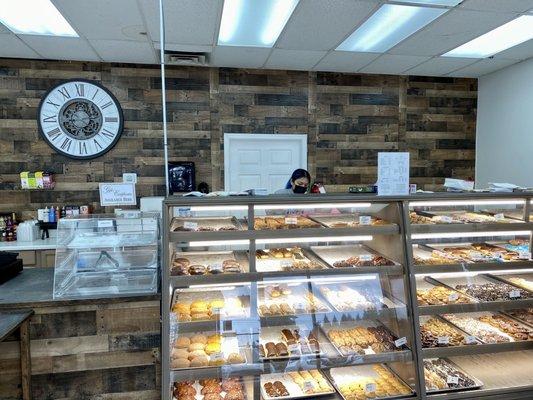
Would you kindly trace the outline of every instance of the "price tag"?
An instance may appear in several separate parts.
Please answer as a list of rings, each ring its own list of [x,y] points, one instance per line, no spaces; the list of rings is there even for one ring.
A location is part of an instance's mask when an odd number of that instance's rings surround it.
[[[448,345],[449,343],[449,337],[447,336],[441,336],[443,337],[438,337],[438,344],[441,345]]]
[[[368,254],[364,254],[359,256],[360,261],[372,261],[373,257],[372,255]]]
[[[455,384],[455,385],[459,384],[459,378],[456,376],[448,376],[447,379],[447,383],[450,384]]]
[[[210,356],[210,360],[213,361],[224,361],[224,356],[223,352],[215,352],[217,353],[212,353]]]
[[[509,297],[512,298],[519,298],[521,297],[521,293],[520,290],[511,290],[509,293]]]
[[[402,346],[407,344],[407,338],[405,337],[403,337],[398,339],[394,342],[396,347],[402,347]]]
[[[374,393],[376,390],[376,384],[374,383],[367,383],[365,386],[365,392],[368,393]]]
[[[100,228],[106,228],[113,227],[113,220],[99,220],[97,223],[97,227]]]
[[[359,219],[359,224],[362,225],[371,225],[371,216],[360,216]]]
[[[451,223],[453,222],[453,218],[449,216],[442,216],[441,218],[441,222],[446,223]]]
[[[473,336],[466,336],[465,340],[466,344],[473,344],[477,343],[477,341],[475,337]]]
[[[505,219],[505,217],[503,213],[497,213],[499,214],[495,214],[494,217],[496,221],[501,221]]]
[[[459,298],[459,297],[458,293],[452,293],[448,296],[448,300],[451,302],[454,302],[458,300]]]
[[[305,393],[309,393],[314,391],[315,386],[313,382],[311,381],[305,381],[303,385],[303,389]]]
[[[291,268],[293,264],[291,261],[284,260],[280,262],[280,267],[283,268]]]
[[[195,222],[185,221],[183,225],[184,229],[191,230],[197,230],[198,228],[198,223]]]
[[[527,251],[520,251],[519,254],[518,258],[522,260],[530,260],[531,258],[531,252]]]
[[[297,225],[298,221],[297,217],[285,217],[285,224],[288,225]]]

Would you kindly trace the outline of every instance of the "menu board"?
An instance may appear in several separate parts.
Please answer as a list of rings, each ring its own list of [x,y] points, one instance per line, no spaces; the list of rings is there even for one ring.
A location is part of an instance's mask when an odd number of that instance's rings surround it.
[[[378,180],[377,184],[378,188],[378,195],[409,195],[409,152],[380,152],[378,155]]]

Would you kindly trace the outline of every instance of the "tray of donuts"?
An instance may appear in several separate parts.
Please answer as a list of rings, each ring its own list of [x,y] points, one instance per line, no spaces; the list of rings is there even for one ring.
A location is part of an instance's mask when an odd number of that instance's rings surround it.
[[[233,378],[223,379],[211,378],[197,381],[191,381],[175,382],[173,390],[173,400],[246,400],[247,398],[243,383],[240,378]]]
[[[287,327],[262,327],[260,335],[259,352],[260,357],[264,359],[274,360],[292,358],[299,358],[303,356],[318,356],[323,354],[315,331],[313,331],[295,326]]]
[[[225,365],[242,364],[246,364],[246,353],[243,348],[245,344],[239,342],[239,337],[234,334],[226,334],[222,335],[214,332],[204,332],[206,333],[186,334],[178,335],[173,344],[171,351],[171,369],[184,369],[214,367]]]
[[[246,256],[237,258],[237,254],[231,251],[217,252],[176,252],[173,253],[170,269],[170,276],[199,275],[209,275],[233,273],[240,273],[244,272],[244,265],[246,265]]]
[[[319,396],[328,395],[336,392],[330,383],[320,371],[316,369],[307,371],[298,371],[282,373],[277,373],[261,375],[260,381],[262,398],[266,400],[275,399],[287,399],[310,398],[315,398]]]
[[[240,221],[234,217],[173,217],[170,226],[170,231],[175,232],[202,232],[225,231],[243,230],[244,228]]]
[[[246,285],[222,285],[217,287],[185,289],[176,289],[174,292],[171,311],[176,314],[178,322],[205,321],[229,318],[245,318],[249,316],[250,312],[250,287]]]

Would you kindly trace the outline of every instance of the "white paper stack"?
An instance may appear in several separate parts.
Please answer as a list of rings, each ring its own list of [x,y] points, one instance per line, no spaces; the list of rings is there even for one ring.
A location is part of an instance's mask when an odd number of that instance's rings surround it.
[[[450,191],[470,191],[474,189],[474,183],[473,181],[469,181],[457,179],[446,178],[445,180],[444,187],[445,187]]]
[[[512,192],[516,189],[520,189],[520,187],[516,185],[509,183],[489,183],[489,188],[490,192],[501,192],[505,193],[508,192]]]

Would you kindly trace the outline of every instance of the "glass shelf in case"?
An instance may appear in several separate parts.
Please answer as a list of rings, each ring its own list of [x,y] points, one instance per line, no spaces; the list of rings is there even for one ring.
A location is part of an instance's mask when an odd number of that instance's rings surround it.
[[[60,219],[58,223],[58,243],[54,275],[54,299],[94,297],[104,295],[122,295],[142,293],[155,293],[158,287],[159,259],[159,218],[156,214],[136,213],[127,216],[93,215]]]

